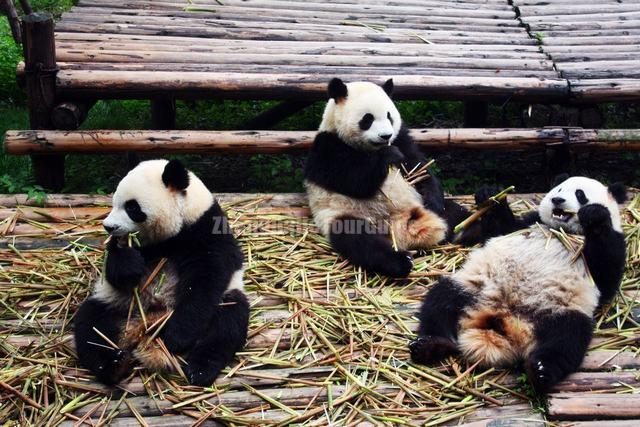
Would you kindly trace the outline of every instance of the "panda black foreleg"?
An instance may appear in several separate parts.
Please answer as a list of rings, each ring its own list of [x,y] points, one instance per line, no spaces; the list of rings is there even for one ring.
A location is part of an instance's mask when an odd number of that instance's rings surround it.
[[[525,362],[525,368],[529,380],[537,393],[545,393],[561,380],[571,373],[576,371],[582,362],[586,353],[593,334],[593,322],[590,317],[580,311],[566,311],[561,313],[549,313],[537,317],[534,324],[535,347]]]
[[[121,292],[132,292],[134,287],[138,286],[145,272],[146,268],[145,260],[139,250],[126,246],[120,247],[115,237],[112,237],[107,247],[107,255],[105,263],[105,274],[109,286],[111,286]]]
[[[626,257],[626,249],[624,235],[613,229],[609,210],[604,206],[597,204],[592,204],[581,207],[577,215],[584,231],[585,241],[583,253],[590,272],[600,292],[600,304],[605,303],[612,299],[618,290],[623,276]]]
[[[80,307],[75,317],[75,342],[77,355],[81,365],[88,369],[96,376],[98,380],[108,385],[115,385],[130,372],[131,358],[129,352],[112,346],[109,342],[104,339],[100,334],[105,336],[114,343],[117,344],[127,317],[127,311],[122,308],[118,308],[94,298],[88,298]]]
[[[406,277],[411,271],[413,264],[412,258],[407,251],[395,251],[390,241],[386,235],[374,230],[366,219],[350,216],[343,216],[334,220],[331,224],[329,239],[333,248],[354,265],[362,267],[368,271],[392,277]]]
[[[199,341],[188,354],[185,372],[190,383],[196,385],[203,386],[212,385],[222,369],[232,361],[236,353],[244,347],[247,337],[249,318],[249,303],[244,293],[239,290],[232,290],[223,296],[223,305],[218,306],[209,325],[206,337]]]
[[[441,277],[437,283],[429,290],[423,302],[419,315],[419,323],[418,338],[409,344],[412,360],[417,363],[428,364],[436,362],[449,355],[457,353],[457,336],[459,320],[465,308],[473,304],[475,300],[474,296],[463,289],[461,285],[448,277]]]

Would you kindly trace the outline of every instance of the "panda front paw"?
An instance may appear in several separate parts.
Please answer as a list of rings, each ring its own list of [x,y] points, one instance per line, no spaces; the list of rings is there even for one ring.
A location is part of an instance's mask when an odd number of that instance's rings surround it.
[[[116,244],[110,244],[108,248],[108,255],[106,261],[106,273],[107,279],[111,285],[121,290],[131,290],[140,284],[140,281],[146,270],[146,264],[144,259],[139,250],[126,246],[121,248]]]
[[[605,206],[598,204],[590,204],[580,208],[578,212],[578,219],[584,231],[598,233],[612,227],[611,215],[609,211]]]
[[[404,161],[405,157],[398,147],[393,145],[389,145],[383,147],[379,150],[385,164],[390,165],[398,165]]]
[[[204,387],[211,386],[219,375],[221,370],[215,363],[204,364],[193,361],[189,361],[187,365],[184,368],[184,372],[188,380],[191,385]]]
[[[525,368],[528,379],[537,394],[544,394],[551,390],[553,386],[563,379],[564,375],[558,364],[539,356],[533,356],[525,362]]]
[[[100,382],[112,386],[117,384],[131,372],[132,362],[131,352],[119,349],[107,351],[100,359],[93,370],[95,375]]]
[[[476,205],[480,206],[487,202],[489,199],[504,190],[502,187],[496,186],[484,186],[477,190],[474,196]],[[499,205],[508,206],[507,198],[505,198],[499,202]]]
[[[428,365],[439,361],[450,355],[454,354],[458,351],[455,342],[447,338],[438,336],[427,335],[425,336],[421,336],[409,343],[409,348],[412,361],[419,364]]]
[[[384,263],[378,267],[377,272],[386,276],[397,278],[407,277],[413,268],[413,259],[408,251],[399,251],[397,252],[393,252],[391,256]]]

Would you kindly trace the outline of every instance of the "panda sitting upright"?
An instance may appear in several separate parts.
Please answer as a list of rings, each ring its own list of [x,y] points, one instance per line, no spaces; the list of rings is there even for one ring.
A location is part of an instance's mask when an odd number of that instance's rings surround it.
[[[389,79],[382,87],[368,82],[354,82],[347,84],[335,77],[328,85],[329,100],[326,106],[321,124],[308,158],[305,170],[305,185],[313,217],[320,230],[330,241],[334,249],[354,264],[370,271],[394,277],[405,277],[412,269],[412,259],[407,249],[427,249],[452,236],[452,228],[467,215],[466,211],[452,201],[445,201],[442,186],[433,174],[415,186],[410,185],[399,170],[402,163],[407,171],[426,165],[426,160],[403,125],[399,113],[390,97],[394,83]]]
[[[478,362],[484,366],[510,366],[523,362],[527,375],[535,390],[542,393],[579,368],[592,337],[594,327],[592,317],[597,306],[611,300],[619,288],[624,270],[626,252],[618,204],[626,200],[626,189],[619,183],[607,187],[592,178],[564,176],[556,180],[557,185],[543,198],[537,211],[518,218],[514,217],[506,200],[493,207],[480,220],[484,235],[492,238],[482,247],[473,251],[462,268],[449,277],[443,277],[427,292],[419,317],[419,337],[410,344],[411,357],[416,363],[430,364],[459,351],[472,363]],[[549,229],[560,230],[584,236],[582,256],[569,249]],[[485,188],[475,194],[479,206],[495,193],[495,189]]]
[[[111,385],[116,384],[129,373],[134,360],[151,370],[177,370],[175,355],[182,355],[186,361],[183,371],[193,385],[210,385],[246,342],[250,306],[243,291],[243,256],[229,228],[225,214],[204,184],[178,161],[154,160],[140,163],[121,180],[113,196],[113,209],[104,221],[104,226],[111,236],[107,249],[104,273],[95,283],[93,293],[80,307],[75,318],[75,340],[77,353],[81,364],[92,371],[101,382]],[[134,232],[141,243],[139,248],[127,245],[127,237]],[[163,266],[155,281],[150,277],[160,262]]]

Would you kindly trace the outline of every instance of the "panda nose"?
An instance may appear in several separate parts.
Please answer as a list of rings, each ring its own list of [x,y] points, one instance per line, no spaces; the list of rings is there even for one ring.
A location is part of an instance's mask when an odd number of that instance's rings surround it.
[[[118,228],[117,226],[109,226],[105,224],[103,224],[104,229],[110,234]]]
[[[382,139],[386,141],[390,140],[390,139],[392,135],[393,134],[379,134],[379,137]]]
[[[560,205],[564,203],[565,201],[565,199],[560,197],[553,197],[551,200],[554,205]]]

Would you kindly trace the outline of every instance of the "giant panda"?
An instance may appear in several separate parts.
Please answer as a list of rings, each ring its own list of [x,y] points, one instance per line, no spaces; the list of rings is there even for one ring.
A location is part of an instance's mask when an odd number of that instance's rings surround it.
[[[104,383],[114,385],[127,375],[135,362],[151,370],[182,370],[192,385],[210,385],[222,369],[233,360],[235,353],[243,348],[248,330],[249,306],[243,290],[243,255],[229,228],[226,216],[205,185],[178,161],[152,160],[140,163],[121,180],[113,196],[113,208],[102,224],[110,236],[103,274],[95,281],[93,292],[81,305],[75,317],[75,342],[79,362]],[[144,289],[151,273],[164,258],[164,265],[154,281]],[[127,235],[136,234],[141,247],[129,246]],[[187,364],[176,366],[177,356],[183,357]]]
[[[505,367],[523,364],[532,385],[537,392],[544,393],[580,366],[592,337],[594,327],[592,319],[596,308],[612,299],[620,286],[625,264],[625,243],[618,204],[626,200],[626,189],[619,183],[608,187],[591,178],[562,176],[557,184],[542,200],[537,210],[516,219],[505,200],[494,206],[481,218],[483,233],[489,240],[480,248],[473,250],[461,269],[449,276],[443,277],[428,291],[419,314],[420,325],[417,339],[410,343],[410,353],[414,362],[428,365],[458,351],[470,362],[484,366]],[[553,236],[552,229],[582,236],[584,240],[581,256],[570,249],[558,238]],[[480,206],[497,190],[485,188],[476,192],[476,201]]]
[[[401,164],[407,172],[426,164],[426,159],[410,136],[392,99],[393,81],[389,80],[382,86],[367,82],[352,82],[347,84],[335,77],[328,85],[329,100],[326,105],[320,126],[305,166],[305,187],[314,221],[336,251],[354,264],[372,272],[394,277],[404,277],[412,270],[412,258],[408,250],[429,248],[446,239],[453,237],[452,228],[467,215],[465,210],[453,202],[445,201],[442,186],[433,173],[414,187],[403,176]]]

